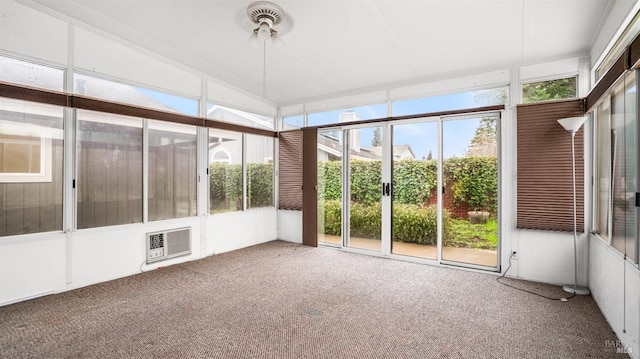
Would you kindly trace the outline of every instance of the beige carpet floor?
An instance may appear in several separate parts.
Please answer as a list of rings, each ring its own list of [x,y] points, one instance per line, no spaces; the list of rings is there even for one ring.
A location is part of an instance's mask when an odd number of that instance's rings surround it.
[[[0,357],[5,358],[624,358],[606,345],[617,338],[590,296],[571,298],[568,302],[552,301],[511,289],[496,282],[495,275],[418,264],[350,253],[328,248],[314,248],[278,241],[269,243],[12,305],[0,307]],[[550,296],[567,296],[559,287],[507,279],[509,283]]]

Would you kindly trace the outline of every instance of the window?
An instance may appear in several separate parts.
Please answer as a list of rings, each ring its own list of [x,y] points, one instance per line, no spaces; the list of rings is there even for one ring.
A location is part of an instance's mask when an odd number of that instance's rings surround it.
[[[252,208],[274,206],[274,165],[273,161],[274,151],[274,138],[254,135],[246,135],[246,158],[247,168],[246,172],[247,180],[247,208]]]
[[[51,139],[35,136],[12,135],[4,133],[0,133],[0,182],[51,182],[51,171],[46,169],[51,167]]]
[[[638,233],[637,210],[635,206],[636,193],[638,192],[638,168],[637,109],[636,104],[637,98],[636,71],[625,75],[622,82],[613,88],[610,98],[602,102],[597,109],[595,141],[595,170],[596,180],[595,187],[594,230],[617,250],[636,263],[638,263]]]
[[[574,77],[560,79],[536,82],[522,84],[522,99],[523,103],[528,103],[551,100],[555,100],[573,98],[577,97],[577,78]]]
[[[508,87],[501,87],[489,89],[472,91],[435,96],[403,100],[394,101],[392,105],[392,110],[393,116],[399,116],[433,112],[463,109],[487,106],[508,104]]]
[[[237,124],[245,126],[270,130],[274,130],[275,121],[274,117],[271,117],[243,111],[224,106],[216,105],[212,103],[207,103],[207,113],[206,117],[213,120]]]
[[[152,90],[107,80],[81,74],[75,72],[74,77],[74,93],[120,103],[130,104],[142,107],[194,116],[198,115],[198,100],[186,98]]]
[[[1,98],[0,103],[0,236],[17,235],[58,230],[62,230],[63,126],[63,109],[59,107]]]
[[[62,92],[64,81],[64,71],[10,58],[0,56],[0,81],[41,88]]]
[[[80,229],[122,224],[142,222],[143,211],[142,206],[142,179],[143,167],[142,158],[143,134],[142,119],[131,118],[89,111],[77,110],[77,133],[76,137],[77,157],[77,228]]]
[[[242,149],[242,134],[228,131],[209,129],[209,140],[208,144],[209,160],[209,213],[217,213],[231,211],[243,210],[243,181],[242,160],[243,156]]]
[[[283,118],[283,130],[289,130],[304,127],[304,116],[300,115],[299,116],[295,116],[287,117]]]
[[[387,117],[387,106],[384,102],[379,104],[376,104],[356,107],[336,110],[308,114],[308,126],[314,126],[335,123],[350,122],[354,121],[381,118]]]
[[[635,16],[627,26],[623,33],[618,39],[595,71],[596,81],[600,80],[613,65],[625,49],[634,39],[640,31],[640,13],[637,13]]]
[[[192,126],[182,125],[149,120],[149,125],[148,204],[148,217],[151,221],[164,219],[196,216],[196,128]]]

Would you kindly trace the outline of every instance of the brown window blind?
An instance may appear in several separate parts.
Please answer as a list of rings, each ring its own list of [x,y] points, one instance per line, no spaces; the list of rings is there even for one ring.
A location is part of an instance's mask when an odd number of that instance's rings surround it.
[[[317,245],[317,161],[317,129],[313,128],[305,128],[303,131],[303,214],[303,244],[316,247]]]
[[[302,210],[302,130],[295,130],[291,131],[279,132],[279,208],[289,210]]]
[[[561,118],[584,115],[582,99],[573,100],[538,103],[517,106],[517,228],[573,232],[573,199],[572,180],[571,135],[556,121]],[[584,231],[584,125],[575,136],[576,180],[577,226],[578,233]]]

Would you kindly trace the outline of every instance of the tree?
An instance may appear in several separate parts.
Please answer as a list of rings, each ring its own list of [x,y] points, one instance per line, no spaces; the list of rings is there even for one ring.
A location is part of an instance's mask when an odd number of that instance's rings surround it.
[[[537,82],[535,83],[523,84],[522,89],[523,103],[527,103],[550,100],[558,99],[571,98],[576,96],[576,77],[562,79]]]
[[[371,141],[371,146],[375,147],[382,146],[381,133],[381,129],[380,127],[376,127],[373,133],[373,137]]]
[[[474,94],[474,102],[479,106],[488,106],[506,104],[508,103],[508,96],[507,87],[503,87],[499,88],[490,89],[475,91]]]
[[[497,136],[496,117],[486,117],[482,118],[478,127],[475,132],[474,136],[471,140],[466,155],[469,156],[497,157]]]
[[[430,149],[426,158],[426,160],[431,160],[433,159],[431,150]]]

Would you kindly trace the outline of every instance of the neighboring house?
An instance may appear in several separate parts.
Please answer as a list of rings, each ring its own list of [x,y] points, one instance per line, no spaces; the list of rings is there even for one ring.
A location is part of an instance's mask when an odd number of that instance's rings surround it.
[[[393,160],[398,160],[415,159],[415,156],[410,145],[394,145],[392,150],[393,152]],[[374,146],[372,147],[363,147],[362,150],[370,151],[380,157],[382,157],[382,146]]]
[[[214,131],[213,134],[220,134],[219,138],[210,134],[209,153],[210,162],[215,162],[233,164],[242,164],[242,156],[241,135],[237,133],[225,131]],[[242,125],[249,127],[260,128],[270,130],[274,130],[273,118],[250,113],[218,105],[213,105],[207,109],[207,118],[214,120]],[[272,138],[262,138],[258,136],[252,136],[251,143],[246,145],[246,155],[248,163],[265,163],[273,161],[273,154],[265,157],[265,153],[273,153]]]

